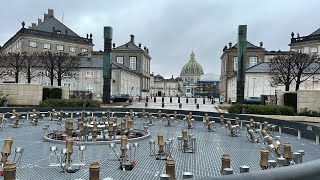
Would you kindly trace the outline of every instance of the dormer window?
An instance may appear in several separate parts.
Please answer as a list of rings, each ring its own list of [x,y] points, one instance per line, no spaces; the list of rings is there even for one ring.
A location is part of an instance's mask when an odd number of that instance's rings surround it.
[[[61,31],[59,30],[56,31],[57,34],[61,34]]]

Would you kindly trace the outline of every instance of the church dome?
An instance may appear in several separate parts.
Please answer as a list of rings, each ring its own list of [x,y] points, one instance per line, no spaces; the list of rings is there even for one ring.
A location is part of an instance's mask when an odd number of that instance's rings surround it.
[[[183,67],[180,75],[182,76],[185,75],[193,75],[191,74],[198,75],[204,75],[203,70],[201,66],[197,61],[196,63],[195,56],[194,52],[192,52],[190,58],[190,59]]]

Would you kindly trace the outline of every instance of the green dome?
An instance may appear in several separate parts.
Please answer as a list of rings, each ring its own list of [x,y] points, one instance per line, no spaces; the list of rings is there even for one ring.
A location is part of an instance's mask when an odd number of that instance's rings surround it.
[[[190,59],[183,67],[180,75],[182,75],[180,76],[193,74],[197,75],[204,75],[203,70],[201,66],[197,61],[196,63],[195,56],[194,52],[192,52],[190,58]]]

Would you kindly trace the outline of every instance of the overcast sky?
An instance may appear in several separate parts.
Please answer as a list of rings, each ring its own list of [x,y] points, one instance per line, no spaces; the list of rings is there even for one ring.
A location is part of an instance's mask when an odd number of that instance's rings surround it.
[[[114,30],[113,41],[117,46],[129,42],[131,33],[135,35],[135,42],[148,47],[152,57],[151,72],[168,77],[179,75],[182,67],[188,60],[193,49],[197,60],[202,66],[205,73],[220,74],[220,58],[224,45],[230,42],[237,43],[237,29],[239,24],[248,24],[248,40],[257,46],[261,40],[267,50],[288,50],[291,32],[299,32],[301,36],[309,35],[320,27],[320,20],[318,23],[320,0],[310,0],[306,1],[298,0],[174,0],[54,0],[1,0],[0,13],[1,18],[0,45],[2,45],[20,29],[22,20],[29,26],[39,18],[43,18],[43,13],[47,13],[47,8],[54,9],[54,16],[61,21],[64,13],[64,24],[84,38],[87,33],[93,33],[94,50],[103,50],[103,26],[112,26]]]

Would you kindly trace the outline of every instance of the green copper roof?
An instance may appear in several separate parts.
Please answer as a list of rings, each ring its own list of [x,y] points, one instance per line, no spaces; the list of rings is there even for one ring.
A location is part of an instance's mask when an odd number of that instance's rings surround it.
[[[199,75],[205,74],[203,72],[203,70],[201,66],[197,61],[196,63],[195,56],[194,52],[192,52],[190,58],[190,59],[183,67],[181,73],[182,77],[184,75],[192,74]]]

